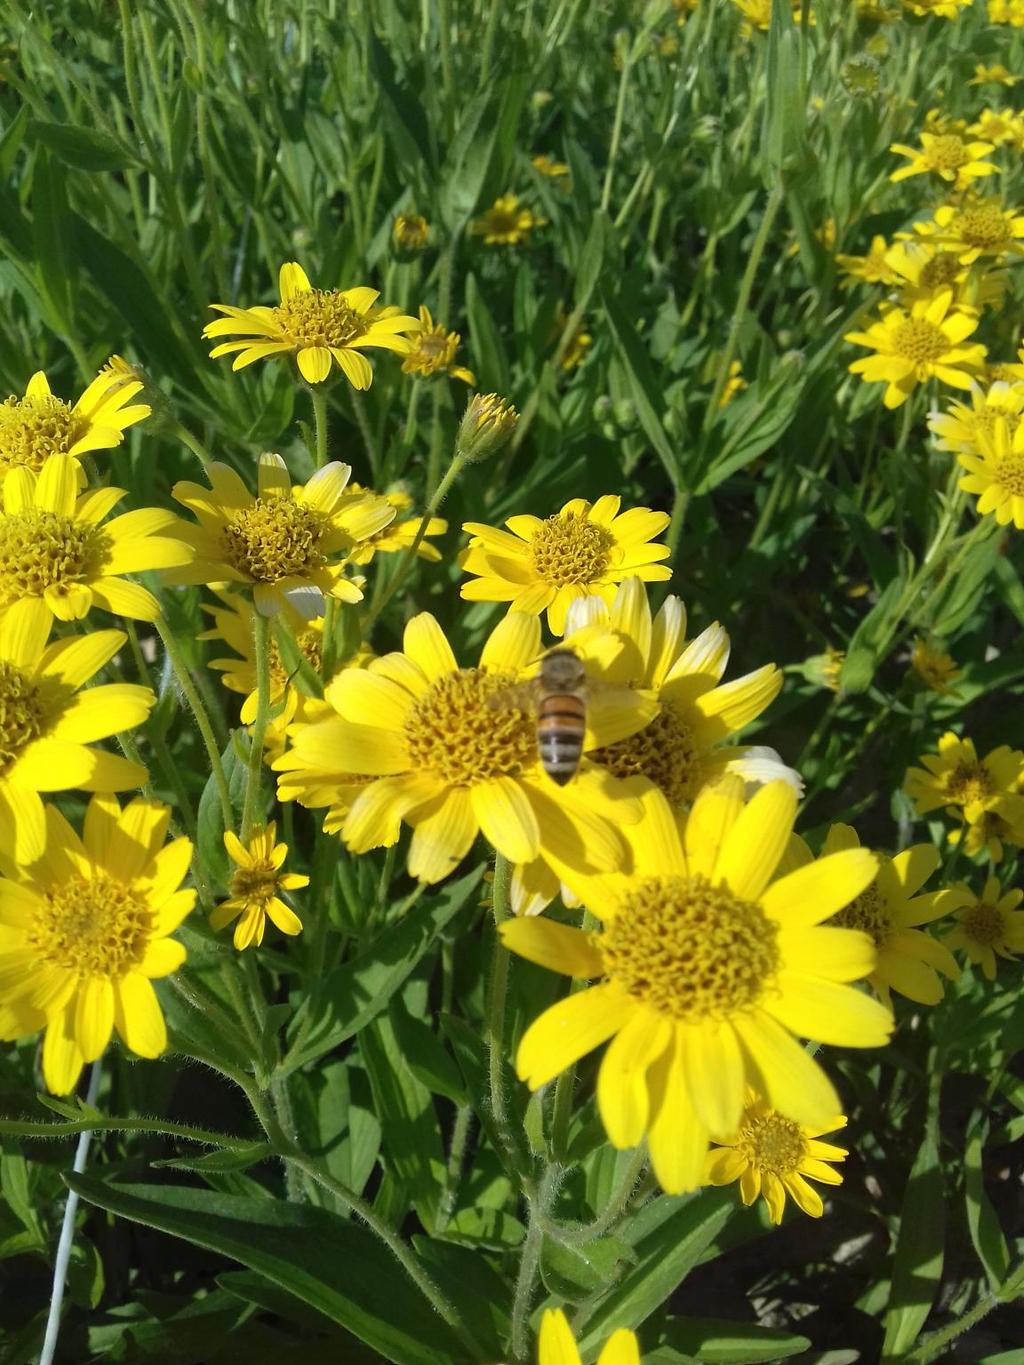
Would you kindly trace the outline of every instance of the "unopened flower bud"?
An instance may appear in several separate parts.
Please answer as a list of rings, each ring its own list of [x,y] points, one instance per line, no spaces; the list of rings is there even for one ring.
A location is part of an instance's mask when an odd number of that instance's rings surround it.
[[[399,253],[412,254],[423,250],[428,242],[430,227],[426,218],[418,214],[398,215],[394,223],[392,236],[395,248]]]
[[[519,416],[513,405],[494,393],[485,395],[474,395],[468,405],[460,426],[456,442],[457,451],[464,459],[477,460],[487,458],[495,453],[508,441],[518,422]]]

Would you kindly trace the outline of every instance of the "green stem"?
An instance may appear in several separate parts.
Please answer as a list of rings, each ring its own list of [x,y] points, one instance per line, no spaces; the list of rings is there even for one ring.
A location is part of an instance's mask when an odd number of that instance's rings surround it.
[[[172,426],[173,433],[197,458],[203,466],[204,470],[208,470],[212,461],[212,457],[201,441],[182,424],[176,421]]]
[[[535,1196],[529,1198],[528,1206],[529,1212],[527,1233],[522,1248],[512,1307],[510,1344],[512,1360],[518,1365],[526,1365],[532,1357],[529,1335],[529,1314],[538,1271],[545,1223],[558,1185],[559,1175],[556,1168],[549,1166],[544,1173]]]
[[[610,202],[614,170],[620,146],[626,98],[632,69],[633,51],[625,55],[619,83],[608,160],[600,205],[602,212],[607,212]]]
[[[327,394],[322,384],[308,385],[311,397],[314,423],[315,443],[315,462],[318,469],[323,467],[327,461],[328,443]]]
[[[139,682],[154,691],[152,681],[147,662],[142,652],[135,622],[129,618],[122,618],[122,623],[129,639],[129,643]]]
[[[472,1112],[469,1106],[461,1105],[456,1112],[445,1175],[444,1186],[439,1204],[434,1233],[438,1237],[442,1236],[453,1214],[458,1192],[469,1134]]]
[[[710,428],[718,413],[721,398],[738,344],[741,323],[747,314],[755,277],[776,217],[783,201],[784,192],[779,184],[771,191],[753,244],[747,261],[729,328],[726,344],[704,419],[703,428],[705,432]]]
[[[257,820],[264,755],[264,745],[270,709],[270,665],[268,647],[268,620],[258,609],[253,611],[254,651],[257,687],[257,711],[250,733],[250,744],[240,837],[243,844],[247,844],[252,835]]]
[[[192,711],[206,749],[218,795],[224,829],[230,829],[233,825],[233,814],[229,789],[220,751],[208,713],[192,678],[181,650],[165,619],[160,617],[155,624],[182,691]]]
[[[492,895],[493,916],[496,929],[487,1007],[486,1032],[488,1047],[488,1064],[490,1107],[497,1128],[504,1137],[508,1129],[508,1121],[504,1084],[504,1027],[506,1011],[509,965],[509,955],[496,928],[510,916],[510,896],[511,864],[499,853],[495,853]]]
[[[557,1240],[567,1245],[582,1245],[601,1237],[624,1213],[634,1193],[647,1161],[646,1147],[642,1144],[636,1148],[620,1184],[603,1212],[589,1224],[576,1227],[564,1227],[549,1220],[544,1230]]]

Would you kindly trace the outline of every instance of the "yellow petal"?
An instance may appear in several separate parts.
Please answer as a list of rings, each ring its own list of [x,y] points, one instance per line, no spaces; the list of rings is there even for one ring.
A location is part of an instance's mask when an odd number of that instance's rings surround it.
[[[708,1133],[692,1106],[679,1046],[680,1027],[676,1027],[676,1044],[667,1048],[652,1068],[649,1079],[651,1107],[648,1141],[654,1172],[667,1194],[687,1193],[701,1185],[708,1146]]]
[[[469,851],[479,829],[469,793],[463,788],[450,788],[445,794],[410,815],[410,823],[415,827],[408,855],[408,869],[411,876],[432,884],[453,872]]]
[[[778,994],[767,995],[762,1002],[764,1009],[794,1033],[829,1045],[853,1047],[880,1047],[888,1043],[894,1024],[892,1013],[868,995],[850,986],[824,980],[816,976],[781,970],[777,977]]]
[[[494,847],[513,863],[528,862],[537,857],[540,850],[540,828],[529,797],[521,784],[511,777],[501,777],[473,786],[470,791],[473,811],[482,833]]]
[[[841,1109],[835,1090],[824,1071],[788,1031],[762,1010],[735,1016],[733,1022],[758,1089],[776,1110],[806,1126],[824,1128]]]
[[[74,1030],[79,1049],[85,1062],[91,1062],[98,1058],[109,1042],[114,1022],[114,992],[110,981],[102,977],[91,977],[84,980],[78,988],[75,1010]]]
[[[296,359],[300,373],[308,383],[319,383],[326,379],[331,370],[332,358],[330,350],[323,346],[306,346],[298,350]]]
[[[612,1335],[599,1356],[597,1365],[640,1365],[640,1358],[638,1342],[634,1333],[625,1329],[618,1329]]]
[[[557,1002],[538,1017],[523,1035],[516,1057],[517,1074],[533,1089],[545,1084],[617,1032],[635,1012],[636,1006],[624,993],[607,983],[584,989]]]
[[[737,1127],[743,1108],[745,1091],[745,1071],[743,1057],[735,1034],[730,1025],[709,1022],[680,1029],[681,1055],[686,1072],[686,1081],[694,1108],[709,1131],[719,1134],[729,1133]]]
[[[744,808],[724,840],[714,871],[716,879],[726,881],[734,894],[743,899],[756,900],[760,897],[785,853],[795,818],[797,798],[793,788],[787,782],[775,781],[761,788]]]
[[[700,791],[686,820],[684,831],[684,842],[687,867],[691,876],[712,877],[724,841],[743,809],[744,783],[738,776],[728,775]]]
[[[766,913],[790,930],[817,925],[830,917],[853,900],[871,884],[877,872],[878,862],[876,856],[867,849],[856,848],[830,854],[787,874],[767,888],[761,896],[761,904]]]
[[[154,990],[149,980],[137,973],[128,973],[115,986],[115,1024],[119,1034],[129,1048],[141,1057],[155,1058],[165,1050],[167,1041],[164,1019]]]
[[[303,268],[297,262],[286,262],[280,267],[279,276],[279,287],[281,302],[287,302],[299,293],[309,292],[311,288],[310,282]]]
[[[590,979],[602,976],[604,972],[603,959],[598,945],[590,935],[575,927],[546,919],[526,917],[505,921],[498,927],[503,944],[516,954],[551,970],[574,977]]]
[[[49,1019],[44,1039],[42,1060],[44,1080],[48,1089],[54,1094],[61,1095],[70,1093],[76,1085],[85,1061],[75,1038],[73,1024],[74,1005],[69,1005]]]
[[[601,1062],[597,1085],[597,1101],[603,1124],[613,1146],[621,1149],[636,1146],[643,1138],[649,1112],[647,1070],[668,1047],[672,1039],[672,1030],[668,1020],[647,1009],[636,1010],[611,1043]]]
[[[539,1334],[539,1365],[580,1365],[580,1356],[567,1321],[562,1310],[547,1309],[544,1313]]]
[[[429,681],[433,682],[458,671],[458,665],[450,645],[439,625],[431,614],[424,612],[411,619],[405,628],[403,639],[403,650],[421,669]]]

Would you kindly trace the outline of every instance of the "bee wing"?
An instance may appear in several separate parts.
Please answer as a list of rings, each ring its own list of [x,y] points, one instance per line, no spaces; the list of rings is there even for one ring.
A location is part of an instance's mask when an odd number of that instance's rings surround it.
[[[537,680],[529,679],[501,690],[488,697],[486,703],[488,707],[496,709],[506,708],[524,710],[530,710],[535,707],[537,692]]]

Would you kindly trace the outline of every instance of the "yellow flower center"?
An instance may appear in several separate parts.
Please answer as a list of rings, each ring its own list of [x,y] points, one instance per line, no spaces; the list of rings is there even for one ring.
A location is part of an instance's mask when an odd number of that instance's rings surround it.
[[[252,506],[237,512],[221,534],[228,561],[256,582],[272,583],[289,576],[304,576],[326,563],[319,545],[325,528],[322,519],[316,511],[289,498],[274,497],[269,499],[257,498]]]
[[[516,681],[513,676],[470,667],[440,678],[411,708],[405,720],[405,736],[412,771],[431,771],[456,786],[468,786],[502,776],[516,777],[536,762],[536,722],[532,712],[510,699],[506,705],[501,697]]]
[[[365,335],[368,329],[364,317],[355,311],[341,296],[340,291],[310,290],[296,293],[291,298],[272,309],[276,320],[287,337],[296,347],[319,346],[343,348]]]
[[[982,946],[991,946],[1001,943],[1004,937],[1004,929],[1003,916],[996,906],[983,902],[979,902],[965,911],[958,917],[959,921],[967,936]]]
[[[888,907],[876,885],[872,885],[827,921],[829,926],[858,930],[869,935],[877,946],[881,946],[891,933],[891,921]]]
[[[917,365],[940,360],[951,347],[951,343],[941,328],[923,318],[910,318],[897,325],[893,332],[893,346],[896,353]]]
[[[1015,496],[1024,496],[1024,452],[1011,451],[998,461],[995,470],[995,481],[1011,494]]]
[[[965,208],[954,221],[953,228],[962,241],[971,247],[987,250],[997,250],[1009,244],[1012,239],[1003,211],[995,203]]]
[[[69,404],[50,394],[38,397],[10,398],[0,405],[0,472],[22,465],[38,473],[49,454],[67,453],[84,432],[88,424]]]
[[[930,165],[935,171],[955,171],[967,164],[970,158],[963,140],[957,134],[945,134],[936,138],[931,144],[927,153],[927,158]]]
[[[800,1127],[792,1120],[775,1113],[749,1118],[741,1129],[738,1149],[753,1167],[763,1173],[768,1172],[780,1177],[791,1175],[797,1171],[807,1152],[806,1141]]]
[[[938,252],[932,259],[925,263],[920,272],[919,281],[921,286],[931,289],[937,289],[955,284],[964,269],[955,253],[947,252]]]
[[[153,913],[144,899],[131,887],[102,872],[90,877],[74,876],[43,893],[29,933],[29,940],[38,954],[52,965],[85,977],[118,978],[139,964],[144,956],[153,928]]]
[[[950,801],[965,806],[974,802],[983,801],[992,794],[992,782],[988,771],[978,762],[961,761],[949,774],[946,783],[946,792]]]
[[[230,885],[230,894],[232,898],[263,907],[277,894],[279,872],[267,861],[261,860],[253,866],[237,868],[233,874]]]
[[[589,520],[586,515],[571,512],[549,516],[537,530],[531,543],[532,567],[538,578],[557,587],[589,584],[601,579],[608,569],[611,550],[615,543],[612,534],[604,527]]]
[[[0,518],[0,605],[6,605],[25,597],[40,597],[47,588],[78,583],[99,577],[110,552],[110,539],[101,528],[76,521],[72,518],[46,510],[32,509]]]
[[[17,666],[0,658],[0,774],[4,773],[28,745],[45,733],[47,726],[47,715],[41,688]]]
[[[690,729],[672,707],[664,705],[660,713],[641,730],[633,735],[591,753],[589,757],[595,762],[603,765],[619,778],[643,775],[658,786],[672,805],[682,806],[691,800],[700,784],[699,752]]]
[[[598,940],[608,975],[637,1000],[659,1012],[685,1022],[725,1018],[755,1003],[779,966],[777,928],[758,904],[737,898],[726,885],[713,885],[703,877],[644,877],[626,897]]]
[[[510,209],[494,206],[483,215],[483,222],[487,235],[517,237],[525,226],[521,221],[522,216],[518,207]]]

